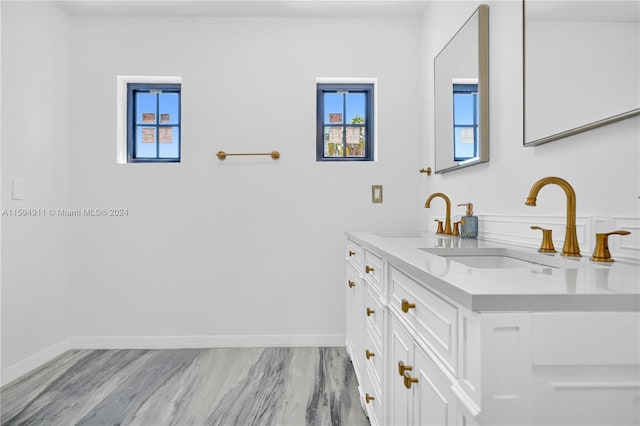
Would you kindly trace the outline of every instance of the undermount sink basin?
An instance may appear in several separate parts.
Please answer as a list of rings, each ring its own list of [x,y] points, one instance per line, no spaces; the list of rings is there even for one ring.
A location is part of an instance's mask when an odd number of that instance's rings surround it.
[[[374,234],[383,238],[423,238],[425,234],[418,232],[414,232],[408,231],[406,232],[401,231],[397,232],[382,232],[376,233]]]
[[[494,255],[470,255],[468,256],[446,256],[448,259],[453,260],[474,268],[487,268],[491,269],[496,268],[523,268],[528,269],[534,266],[543,266],[556,268],[556,266],[548,265],[537,262],[532,262],[508,256]]]
[[[502,248],[421,248],[419,249],[474,268],[495,269],[528,269],[534,267],[541,267],[562,268],[567,269],[579,267],[581,264],[578,257],[574,259],[561,257],[559,254],[553,255],[548,255],[537,253],[531,253],[512,249]]]

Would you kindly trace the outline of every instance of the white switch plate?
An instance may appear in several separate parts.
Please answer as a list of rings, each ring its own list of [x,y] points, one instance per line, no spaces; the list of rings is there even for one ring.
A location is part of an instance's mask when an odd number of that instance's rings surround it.
[[[12,200],[24,200],[25,196],[24,191],[24,181],[22,180],[13,179],[12,182]]]
[[[382,185],[372,185],[372,203],[382,203],[383,201],[383,189]]]

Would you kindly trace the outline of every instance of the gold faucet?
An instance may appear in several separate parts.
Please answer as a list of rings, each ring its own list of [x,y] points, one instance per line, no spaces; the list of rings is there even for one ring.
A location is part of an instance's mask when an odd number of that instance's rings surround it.
[[[438,197],[442,198],[446,204],[446,212],[444,232],[439,232],[448,235],[453,235],[451,224],[451,203],[449,198],[443,193],[433,193],[426,201],[425,208],[430,208],[431,201],[435,198]]]
[[[536,198],[541,188],[549,184],[555,184],[561,187],[565,192],[567,199],[567,206],[566,229],[564,244],[561,255],[569,257],[579,257],[581,256],[577,238],[576,219],[576,196],[574,190],[570,184],[562,178],[556,177],[545,177],[534,183],[526,200],[525,204],[529,206],[536,206]]]

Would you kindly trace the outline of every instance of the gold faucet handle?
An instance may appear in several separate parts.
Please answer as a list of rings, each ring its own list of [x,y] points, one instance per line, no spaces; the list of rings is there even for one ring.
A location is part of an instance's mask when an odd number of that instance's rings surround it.
[[[596,233],[596,245],[592,256],[590,259],[591,261],[600,262],[614,262],[611,256],[608,246],[608,239],[609,235],[629,235],[630,231],[618,230],[613,232],[605,233]]]
[[[534,230],[541,230],[543,234],[543,237],[541,245],[538,251],[544,253],[556,253],[555,246],[554,248],[552,237],[552,229],[545,229],[541,227],[537,226],[531,226],[530,228]]]
[[[455,222],[454,222],[453,226],[453,230],[452,235],[455,236],[460,236],[459,225],[463,223],[462,219],[461,221]]]
[[[436,234],[444,234],[443,221],[436,219],[434,220],[438,223],[437,228]]]

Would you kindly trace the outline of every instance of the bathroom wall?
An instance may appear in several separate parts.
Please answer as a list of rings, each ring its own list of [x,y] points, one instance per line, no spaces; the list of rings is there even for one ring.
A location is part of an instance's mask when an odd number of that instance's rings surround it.
[[[70,235],[68,218],[52,216],[40,209],[63,208],[69,205],[71,184],[70,180],[69,101],[70,56],[69,17],[54,6],[47,3],[25,2],[2,2],[2,87],[1,130],[2,208],[7,215],[2,215],[2,263],[1,267],[2,293],[1,317],[2,353],[2,379],[4,383],[38,365],[59,352],[69,334]],[[23,181],[21,201],[12,200],[11,179]],[[37,216],[16,216],[17,209],[38,209]]]
[[[421,137],[420,18],[164,18],[142,19],[80,17],[72,19],[72,190],[74,207],[127,208],[127,217],[78,218],[73,224],[72,335],[77,346],[163,345],[344,344],[344,229],[415,229],[419,221],[416,196],[420,179],[418,157]],[[183,83],[182,163],[116,165],[116,75],[182,75]],[[318,163],[315,159],[315,85],[317,77],[377,77],[378,161],[371,163]],[[268,157],[216,159],[215,152],[264,152],[279,149],[282,158],[275,161]],[[371,184],[383,184],[384,204],[371,204]]]
[[[536,208],[523,205],[532,184],[540,178],[547,176],[560,176],[571,183],[577,195],[577,210],[585,249],[589,249],[595,230],[601,226],[605,228],[625,224],[632,228],[637,227],[640,216],[638,198],[640,194],[640,170],[637,165],[640,158],[640,117],[630,119],[536,147],[523,148],[522,87],[522,5],[520,1],[464,2],[435,1],[429,4],[422,19],[422,77],[426,88],[423,100],[427,118],[423,123],[426,143],[421,144],[423,166],[433,165],[433,98],[431,89],[433,78],[433,58],[481,3],[490,5],[490,159],[488,163],[444,174],[434,175],[423,180],[419,191],[424,199],[432,192],[443,192],[449,195],[455,204],[473,201],[478,215],[488,215],[492,222],[480,220],[480,232],[492,225],[492,231],[532,236],[528,243],[539,244],[540,236],[528,227],[540,221],[563,225],[566,208],[565,193],[557,186],[544,187],[540,192]],[[640,242],[639,231],[626,238],[629,256],[640,256]],[[432,227],[432,214],[441,215],[445,208],[434,203],[430,212],[421,215],[422,228]],[[550,99],[546,107],[561,117],[563,110]],[[554,234],[561,247],[563,236],[561,225]],[[518,217],[523,217],[521,224],[508,224]],[[464,214],[463,207],[457,207],[457,214]]]

